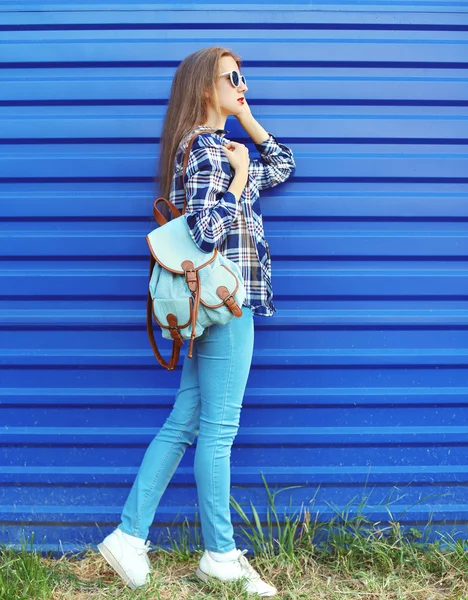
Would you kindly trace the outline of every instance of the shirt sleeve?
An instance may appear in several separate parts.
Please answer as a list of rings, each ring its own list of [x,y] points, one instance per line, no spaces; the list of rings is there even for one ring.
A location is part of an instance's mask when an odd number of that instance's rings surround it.
[[[262,156],[260,160],[256,159],[250,160],[249,168],[249,172],[256,180],[260,190],[273,187],[287,180],[295,171],[296,166],[292,150],[287,146],[279,142],[272,133],[268,133],[268,138],[263,142],[254,144]]]
[[[208,136],[201,134],[195,140],[191,149],[185,176],[186,198],[187,203],[184,215],[187,221],[191,237],[197,246],[204,252],[212,252],[215,248],[219,248],[229,232],[238,212],[239,204],[234,194],[226,191],[232,180],[230,164],[222,149],[222,144]]]

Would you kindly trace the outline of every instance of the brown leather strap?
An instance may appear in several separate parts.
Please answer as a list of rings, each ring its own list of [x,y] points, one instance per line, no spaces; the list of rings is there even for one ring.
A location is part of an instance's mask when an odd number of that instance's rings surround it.
[[[154,216],[156,220],[160,226],[165,224],[168,222],[166,218],[160,211],[157,207],[157,204],[162,201],[166,203],[170,210],[174,219],[181,216],[180,212],[175,205],[166,199],[161,197],[154,202],[153,211]]]
[[[153,326],[152,303],[152,298],[148,289],[147,304],[147,312],[146,317],[147,331],[151,346],[154,354],[159,363],[165,368],[170,371],[175,369],[179,358],[180,350],[180,346],[173,340],[172,349],[172,353],[168,362],[163,358],[158,349],[154,335]],[[150,279],[156,261],[151,254],[150,259]]]
[[[192,321],[192,330],[189,349],[188,357],[192,359],[193,346],[194,340],[196,333],[196,323],[198,316],[200,302],[201,292],[201,286],[199,278],[198,271],[195,272],[197,282],[196,289],[194,293],[192,291],[193,297],[193,301],[191,309],[192,313],[191,315]]]
[[[234,296],[234,292],[231,294],[226,286],[219,286],[216,291],[217,295],[223,300],[223,302],[227,307],[234,315],[236,317],[242,317],[242,311],[237,302]]]

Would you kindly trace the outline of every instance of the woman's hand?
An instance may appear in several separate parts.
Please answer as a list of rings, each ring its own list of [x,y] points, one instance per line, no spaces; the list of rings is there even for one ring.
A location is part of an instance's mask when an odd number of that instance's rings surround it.
[[[232,141],[222,147],[222,148],[228,159],[232,168],[234,169],[236,174],[245,177],[247,180],[250,161],[248,148],[243,144]]]
[[[234,115],[241,123],[244,118],[246,118],[252,117],[252,115],[251,110],[248,104],[246,97],[244,95],[244,100],[243,104],[240,104],[240,110]]]

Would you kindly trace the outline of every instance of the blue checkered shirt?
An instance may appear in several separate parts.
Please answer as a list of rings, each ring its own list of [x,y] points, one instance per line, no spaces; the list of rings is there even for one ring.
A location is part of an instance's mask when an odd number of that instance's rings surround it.
[[[174,170],[169,199],[181,211],[185,200],[182,178],[183,161],[189,138],[199,130],[204,132],[195,138],[190,153],[185,176],[187,203],[185,214],[191,236],[201,251],[210,252],[216,247],[221,254],[237,263],[241,268],[246,290],[244,305],[252,308],[253,314],[271,317],[277,310],[272,302],[273,294],[271,279],[271,258],[268,244],[265,238],[259,195],[260,190],[276,186],[288,179],[296,171],[292,150],[280,142],[270,133],[268,139],[255,145],[261,156],[261,160],[250,159],[248,181],[239,200],[227,190],[233,178],[230,163],[221,146],[230,142],[225,137],[227,131],[219,129],[215,132],[204,125],[187,132],[180,143],[175,157]]]

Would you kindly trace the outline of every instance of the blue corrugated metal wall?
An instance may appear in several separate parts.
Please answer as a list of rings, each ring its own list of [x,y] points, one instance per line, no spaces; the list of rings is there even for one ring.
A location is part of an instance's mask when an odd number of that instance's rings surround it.
[[[179,61],[192,51],[208,45],[227,45],[243,55],[252,111],[266,128],[294,149],[297,165],[294,178],[262,195],[266,234],[271,246],[277,316],[256,321],[255,352],[239,431],[232,453],[232,494],[247,509],[250,498],[264,517],[267,503],[261,472],[270,486],[302,486],[276,496],[280,512],[292,501],[292,512],[303,505],[324,520],[336,515],[335,510],[367,498],[369,518],[422,526],[431,518],[436,529],[465,535],[468,516],[467,153],[468,2],[414,2],[384,3],[261,5],[233,4],[227,13],[208,4],[181,5],[172,13],[165,4],[1,3],[0,294],[1,541],[14,544],[32,533],[43,548],[77,549],[82,542],[94,543],[118,523],[122,507],[146,447],[169,413],[180,376],[157,367],[147,340],[144,318],[148,255],[145,236],[152,227],[153,180],[160,130],[172,78]],[[192,447],[188,450],[157,511],[151,540],[170,523],[193,522],[196,503]],[[228,119],[229,138],[247,142],[236,122]]]

